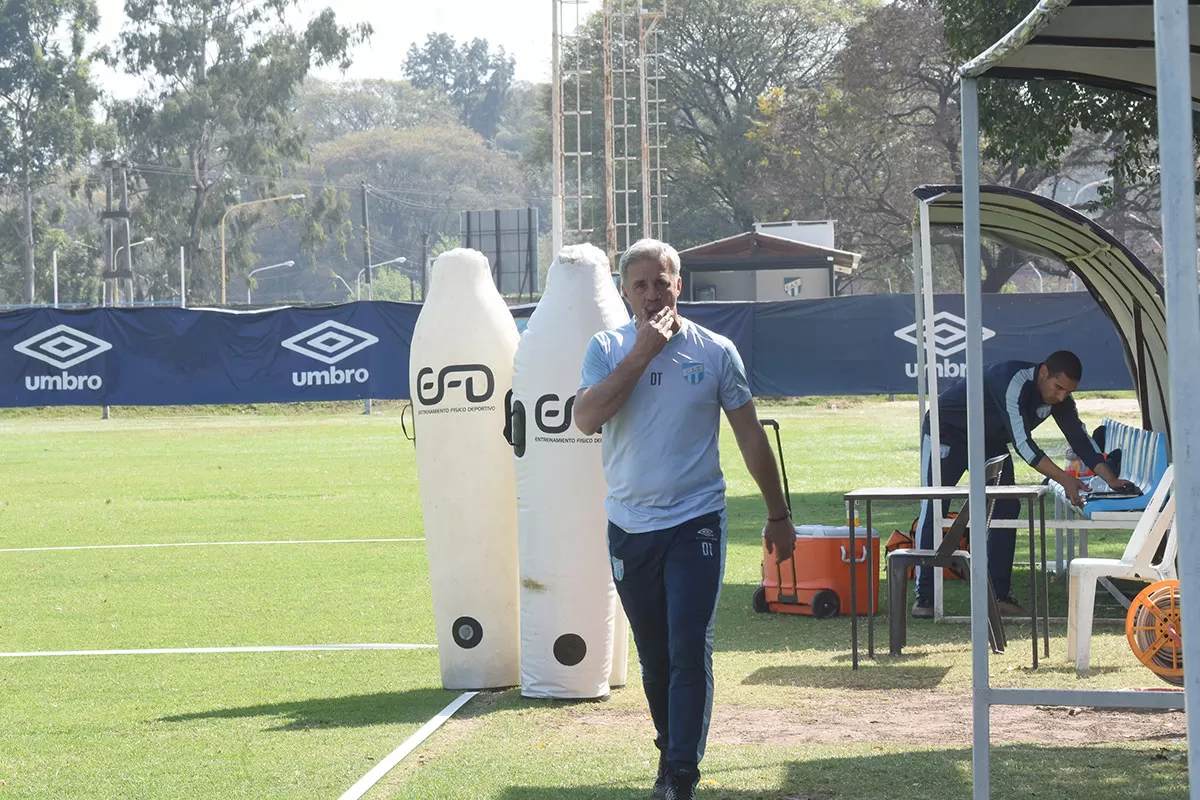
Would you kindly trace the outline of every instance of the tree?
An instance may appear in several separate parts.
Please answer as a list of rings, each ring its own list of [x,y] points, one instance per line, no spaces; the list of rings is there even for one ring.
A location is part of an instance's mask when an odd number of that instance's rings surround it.
[[[873,2],[838,3],[827,0],[684,0],[672,4],[666,22],[664,99],[671,114],[669,155],[673,209],[687,209],[688,214],[672,213],[672,240],[687,245],[749,230],[756,220],[754,180],[763,157],[763,144],[747,135],[760,119],[759,98],[774,87],[796,92],[819,85],[831,71],[848,29]],[[692,213],[701,226],[688,225]]]
[[[548,146],[549,139],[549,103],[543,105],[539,100],[539,93],[544,91],[548,96],[549,84],[536,85],[526,82],[518,82],[513,85],[508,102],[501,117],[494,143],[500,149],[519,155],[523,158],[532,156],[541,144],[540,137],[544,137]]]
[[[1111,138],[1113,150],[1110,168],[1114,178],[1132,183],[1150,174],[1156,163],[1156,101],[1118,90],[1097,89],[1066,81],[1046,80],[985,80],[980,82],[979,115],[985,157],[997,162],[1024,166],[1041,165],[1053,168],[1059,165],[1078,131]],[[1036,5],[1036,0],[936,0],[944,15],[946,44],[950,55],[959,65],[978,55],[1019,23]]]
[[[310,144],[320,144],[347,134],[379,128],[403,129],[421,126],[441,126],[458,120],[458,109],[437,92],[418,89],[405,81],[375,80],[327,82],[309,78],[297,93],[295,114],[298,127],[305,132]]]
[[[448,233],[458,231],[461,210],[520,207],[527,204],[523,195],[524,180],[516,160],[488,145],[477,133],[454,122],[445,127],[379,128],[348,134],[314,148],[308,177],[315,182],[330,184],[343,196],[352,191],[356,213],[359,206],[358,186],[365,181],[369,188],[368,199],[371,229],[372,259],[375,263],[405,255],[409,261],[398,271],[413,275],[419,281],[422,234],[427,235],[432,253]],[[304,291],[314,298],[328,299],[329,269],[335,269],[352,287],[359,270],[363,268],[361,230],[357,224],[342,246],[329,242],[314,255],[313,275],[322,282],[319,286],[306,278]]]
[[[848,283],[852,290],[906,289],[911,283],[911,230],[915,205],[910,191],[922,183],[956,183],[961,181],[957,64],[946,48],[939,8],[929,0],[897,0],[871,12],[862,23],[851,30],[828,83],[803,92],[770,91],[761,101],[764,123],[750,135],[764,142],[767,154],[758,173],[763,211],[786,218],[829,218],[838,220],[839,246],[864,253],[859,270]],[[1077,133],[1055,164],[1024,164],[987,158],[981,166],[984,180],[1059,197],[1103,171],[1113,151],[1113,137]],[[935,253],[935,285],[955,291],[961,286],[961,237],[956,230],[934,230]],[[1009,248],[988,246],[983,253],[985,291],[999,292],[1032,257]],[[1065,266],[1038,262],[1045,273],[1065,274]]]
[[[99,20],[93,0],[11,0],[0,3],[0,172],[16,183],[22,202],[23,298],[28,304],[35,300],[35,225],[34,194],[39,187],[89,155],[99,130],[92,117],[92,107],[99,95],[90,75],[90,61],[84,54],[86,34],[94,31]]]
[[[444,93],[460,111],[460,121],[491,142],[496,136],[506,109],[513,80],[515,61],[499,46],[493,54],[486,40],[477,38],[460,46],[448,33],[428,34],[424,47],[411,44],[404,65],[404,73],[414,87],[425,90],[435,90]]]
[[[839,247],[863,253],[863,261],[845,288],[904,290],[911,285],[911,229],[915,204],[910,191],[921,183],[951,183],[960,178],[956,67],[945,52],[938,11],[922,0],[899,0],[869,12],[863,21],[848,32],[845,43],[826,79],[817,86],[797,91],[772,89],[759,100],[763,123],[749,134],[764,146],[765,156],[756,173],[758,211],[776,219],[836,219]]]
[[[113,113],[130,156],[136,162],[141,183],[140,218],[169,251],[184,246],[194,294],[213,297],[222,253],[206,257],[204,241],[214,241],[219,222],[228,207],[237,202],[282,192],[289,167],[305,155],[304,136],[290,113],[297,91],[312,66],[335,64],[348,67],[350,47],[370,35],[370,26],[342,27],[330,8],[319,13],[301,30],[294,29],[284,19],[300,0],[126,0],[127,23],[112,60],[146,81],[149,88],[133,101],[114,104]],[[242,225],[255,217],[238,213],[232,224],[231,263],[238,267],[248,260],[248,228]],[[317,222],[300,226],[302,231],[319,236],[329,225]]]

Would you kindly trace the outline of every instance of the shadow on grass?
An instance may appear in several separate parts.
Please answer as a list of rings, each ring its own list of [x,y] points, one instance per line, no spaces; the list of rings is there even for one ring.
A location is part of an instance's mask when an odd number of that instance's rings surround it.
[[[808,615],[754,612],[751,599],[759,584],[726,583],[723,588],[716,623],[715,647],[717,651],[779,652],[811,649],[849,656],[851,644],[851,622],[848,616],[820,620]],[[929,644],[968,646],[970,641],[969,625],[947,624],[908,620],[908,646]],[[876,613],[874,626],[876,653],[887,652],[887,613]],[[867,640],[866,616],[859,614],[859,650],[865,652]]]
[[[1057,800],[1125,800],[1129,798],[1184,798],[1187,793],[1187,767],[1180,757],[1181,747],[1132,751],[1120,746],[1047,747],[1030,745],[1004,745],[991,747],[991,796],[996,799],[1053,798]],[[794,762],[788,765],[784,796],[845,800],[892,800],[896,798],[969,798],[972,794],[970,749],[962,748]],[[778,792],[754,795],[729,795],[735,797],[779,798]]]
[[[293,702],[266,704],[183,714],[159,718],[163,722],[184,722],[205,719],[265,718],[287,720],[265,730],[274,731],[296,731],[319,728],[356,727],[384,724],[407,723],[425,723],[456,697],[457,693],[436,689],[416,690],[309,699]]]
[[[940,685],[950,671],[949,667],[925,666],[900,662],[893,658],[891,663],[879,663],[874,668],[852,671],[843,666],[830,667],[812,666],[781,666],[760,668],[746,677],[742,684],[801,687],[823,689],[933,689]]]
[[[735,624],[718,629],[718,648],[721,635],[734,638],[723,645],[728,649],[772,649],[772,644],[761,636],[754,618],[788,617],[803,621],[800,636],[814,638],[814,644],[790,642],[779,647],[813,646],[823,650],[834,643],[828,640],[827,632],[848,619],[818,621],[803,615],[754,614],[751,605],[753,595],[759,584],[727,583],[723,589],[717,626],[724,620]],[[762,500],[756,496],[728,497],[729,541],[731,557],[745,559],[746,549],[752,549],[754,558],[761,564]],[[844,506],[840,492],[793,494],[793,512],[796,523],[844,524]],[[900,504],[884,504],[873,517],[872,524],[881,537],[879,556],[887,557],[882,546],[893,529],[908,530],[917,507]],[[1018,535],[1011,593],[1021,604],[1031,603],[1027,539],[1022,530]],[[945,582],[945,607],[947,615],[966,616],[970,613],[969,582],[956,580]],[[1049,576],[1049,612],[1052,617],[1066,617],[1068,602],[1068,581],[1065,575]],[[1124,609],[1104,591],[1098,591],[1096,597],[1096,617],[1124,619]],[[881,564],[879,610],[884,616],[887,612],[886,571]],[[1053,534],[1048,532],[1047,556],[1053,560]],[[947,640],[958,640],[958,634],[948,633]],[[814,622],[825,626],[825,630],[812,626]],[[847,631],[843,636],[846,643],[849,636]],[[745,577],[744,567],[739,577]]]
[[[1186,798],[1188,777],[1182,747],[1130,749],[1120,746],[1043,747],[1026,745],[1004,745],[991,748],[991,796],[997,800],[1048,798],[1055,800],[1126,800],[1130,798]],[[968,798],[972,796],[971,749],[962,748],[788,761],[783,764],[781,787],[768,790],[739,790],[734,786],[737,770],[710,769],[705,773],[716,785],[702,785],[697,797],[713,800],[915,800],[919,798]],[[620,788],[595,785],[569,788],[564,787],[510,786],[495,796],[504,800],[640,800],[648,795],[644,788]]]

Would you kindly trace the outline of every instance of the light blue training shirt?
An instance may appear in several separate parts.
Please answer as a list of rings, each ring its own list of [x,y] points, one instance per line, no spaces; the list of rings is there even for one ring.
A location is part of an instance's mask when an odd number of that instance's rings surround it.
[[[641,375],[630,397],[614,417],[603,425],[602,458],[607,485],[606,512],[610,521],[631,534],[668,528],[725,507],[725,485],[719,459],[718,438],[721,409],[737,409],[752,399],[741,358],[731,340],[684,319],[681,327]],[[583,360],[581,388],[589,388],[606,378],[633,348],[638,334],[635,322],[593,335]]]

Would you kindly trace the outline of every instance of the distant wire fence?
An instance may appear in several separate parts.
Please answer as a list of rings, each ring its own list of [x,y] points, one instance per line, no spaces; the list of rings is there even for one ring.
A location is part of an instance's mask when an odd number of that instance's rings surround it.
[[[100,308],[105,307],[99,302],[60,302],[56,304],[49,302],[42,303],[0,304],[0,311],[11,311],[29,309],[51,309],[66,310]],[[161,300],[139,301],[130,303],[122,302],[119,306],[123,308],[132,307],[170,307],[175,308],[179,307],[179,300]]]

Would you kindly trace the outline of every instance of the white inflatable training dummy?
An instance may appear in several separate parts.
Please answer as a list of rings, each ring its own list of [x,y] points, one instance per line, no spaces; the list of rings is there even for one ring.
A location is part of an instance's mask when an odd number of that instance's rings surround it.
[[[487,258],[475,250],[455,249],[440,255],[432,267],[430,290],[415,326],[410,353],[410,387],[416,431],[416,454],[442,681],[445,689],[480,689],[513,686],[519,682],[519,633],[516,507],[512,451],[503,435],[518,334],[512,315],[493,284]]]
[[[521,687],[523,696],[547,698],[597,698],[625,682],[628,633],[612,579],[606,541],[605,486],[598,435],[587,437],[572,422],[572,407],[579,384],[584,352],[593,333],[625,324],[630,320],[613,284],[607,256],[593,245],[576,245],[562,249],[550,267],[544,293],[528,323],[517,350],[513,378],[513,430],[516,472],[521,599]]]

